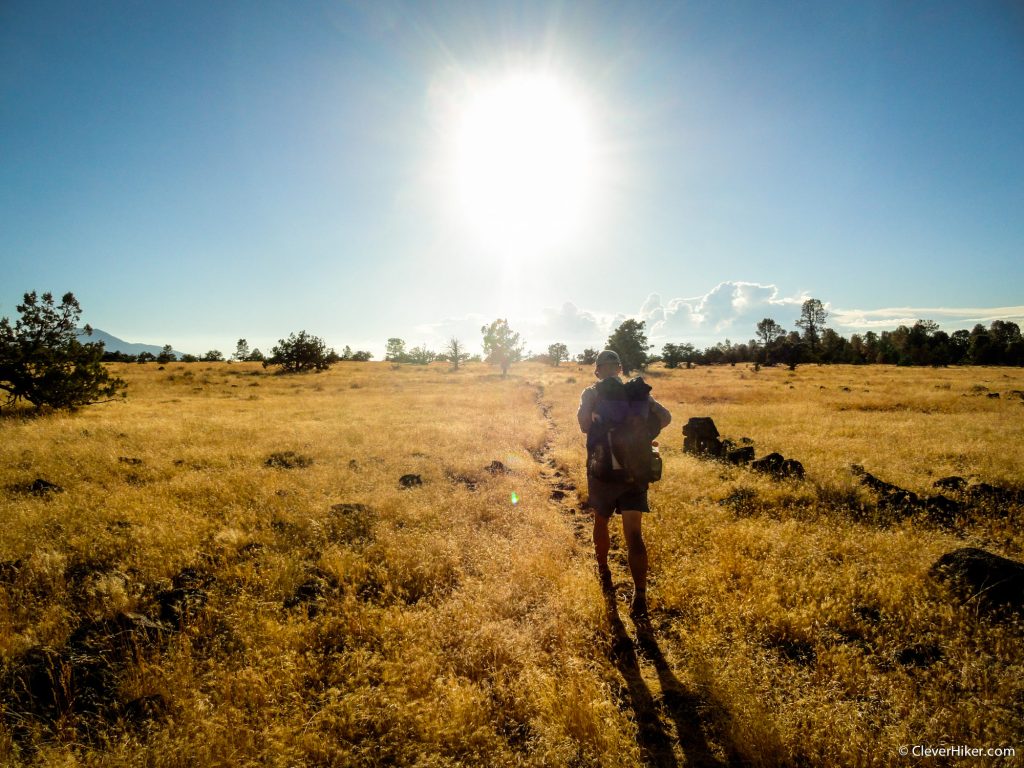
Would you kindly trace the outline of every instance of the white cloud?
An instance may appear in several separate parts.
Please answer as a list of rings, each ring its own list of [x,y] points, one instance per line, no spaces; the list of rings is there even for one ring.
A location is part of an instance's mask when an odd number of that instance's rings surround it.
[[[511,327],[520,333],[527,349],[542,353],[551,342],[567,343],[572,354],[578,354],[586,347],[601,348],[615,327],[630,318],[645,321],[648,338],[658,351],[665,342],[692,343],[699,347],[712,345],[727,338],[739,343],[754,338],[757,322],[768,316],[788,330],[793,330],[803,302],[810,296],[805,293],[783,296],[776,285],[739,281],[727,281],[718,284],[701,296],[665,299],[658,293],[650,293],[636,312],[611,311],[580,307],[571,302],[543,309],[537,317],[508,317]],[[893,329],[902,324],[911,325],[919,319],[932,319],[948,331],[971,327],[976,323],[988,324],[995,319],[1009,320],[1024,325],[1024,306],[985,308],[926,308],[837,309],[822,298],[829,315],[828,325],[844,335],[872,329],[877,331]],[[428,347],[440,350],[453,335],[463,341],[472,352],[480,351],[480,328],[495,318],[477,313],[416,326],[413,337],[405,337],[410,347],[426,342]]]
[[[860,330],[889,330],[901,325],[911,326],[920,319],[934,320],[945,330],[969,329],[978,323],[988,325],[994,320],[1006,320],[1024,325],[1024,306],[980,308],[923,307],[919,308],[907,307],[872,309],[836,309],[831,312],[830,321],[837,330],[853,332]]]
[[[780,297],[777,286],[739,281],[727,281],[719,284],[702,296],[672,299],[663,307],[652,306],[653,294],[644,305],[646,312],[641,319],[649,320],[649,335],[653,341],[688,341],[696,343],[711,343],[730,336],[737,340],[753,338],[756,323],[766,317],[772,317],[784,325],[797,315],[805,296]]]

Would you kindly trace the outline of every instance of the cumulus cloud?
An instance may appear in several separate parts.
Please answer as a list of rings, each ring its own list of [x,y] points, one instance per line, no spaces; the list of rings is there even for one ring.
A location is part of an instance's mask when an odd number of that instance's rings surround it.
[[[619,307],[611,311],[580,307],[571,302],[544,309],[534,317],[508,317],[509,323],[520,334],[529,350],[542,353],[551,342],[566,343],[574,355],[586,347],[601,348],[615,327],[630,318],[644,321],[648,339],[658,350],[665,342],[692,343],[700,347],[714,344],[727,338],[739,342],[754,339],[757,322],[769,316],[788,330],[794,330],[802,304],[810,296],[805,293],[784,296],[776,285],[741,281],[724,281],[700,296],[665,299],[658,293],[650,293],[636,312],[625,312]],[[1024,306],[977,308],[906,307],[873,309],[835,309],[822,295],[821,299],[829,313],[828,325],[844,335],[871,330],[880,331],[913,324],[919,319],[934,320],[948,331],[971,327],[976,323],[987,325],[994,319],[1008,320],[1024,325]],[[452,336],[459,338],[473,351],[479,351],[480,328],[495,318],[476,313],[416,326],[414,338],[407,339],[411,347],[425,342],[429,348],[441,349]]]
[[[649,335],[652,340],[706,342],[721,340],[728,336],[738,339],[753,338],[756,323],[766,317],[772,317],[784,325],[797,315],[806,296],[783,297],[776,286],[742,281],[726,281],[719,284],[702,296],[672,299],[663,305],[657,294],[650,295],[641,310],[640,317],[648,323]]]

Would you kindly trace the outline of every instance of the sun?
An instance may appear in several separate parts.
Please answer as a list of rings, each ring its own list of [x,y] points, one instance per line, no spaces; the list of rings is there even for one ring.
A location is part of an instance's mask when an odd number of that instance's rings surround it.
[[[463,222],[487,245],[514,252],[519,257],[539,256],[572,239],[583,228],[593,190],[595,153],[591,126],[580,98],[564,83],[548,73],[524,73],[510,74],[469,88],[458,118],[454,137],[458,210]]]

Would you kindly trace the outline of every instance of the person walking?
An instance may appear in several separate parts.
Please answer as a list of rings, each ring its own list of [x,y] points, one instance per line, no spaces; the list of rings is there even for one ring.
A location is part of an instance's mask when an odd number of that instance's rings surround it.
[[[613,592],[612,578],[607,560],[610,544],[609,523],[616,511],[621,514],[630,571],[635,586],[630,605],[630,615],[636,620],[647,619],[646,581],[648,569],[648,557],[642,534],[642,514],[650,511],[647,495],[649,485],[645,482],[633,482],[617,478],[614,471],[608,479],[594,475],[594,453],[607,447],[608,425],[602,423],[599,406],[608,388],[601,383],[613,378],[620,382],[621,361],[616,351],[605,349],[597,355],[595,373],[599,381],[582,392],[577,418],[582,432],[587,434],[588,468],[588,504],[594,511],[593,539],[599,577],[603,590]],[[671,413],[648,393],[649,421],[652,439],[671,422]]]

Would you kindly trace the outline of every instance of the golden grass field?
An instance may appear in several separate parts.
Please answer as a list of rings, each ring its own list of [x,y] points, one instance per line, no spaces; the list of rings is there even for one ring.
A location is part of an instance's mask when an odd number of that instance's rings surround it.
[[[937,478],[954,474],[1020,491],[1024,480],[1024,369],[908,369],[833,366],[754,370],[743,366],[648,371],[648,381],[675,418],[660,438],[666,468],[644,523],[650,558],[651,629],[635,628],[624,611],[631,589],[621,536],[613,537],[612,564],[619,602],[606,603],[595,578],[585,497],[584,440],[574,420],[580,390],[594,380],[590,369],[521,364],[504,380],[490,368],[344,363],[323,374],[278,376],[252,364],[111,365],[130,386],[127,400],[65,413],[0,418],[0,763],[36,766],[624,766],[643,765],[866,766],[955,764],[899,756],[902,745],[1015,747],[1017,758],[971,760],[970,765],[1014,765],[1024,749],[1024,628],[1019,620],[989,617],[929,578],[937,557],[965,545],[1024,560],[1024,512],[1019,506],[991,509],[949,526],[886,515],[849,469],[851,464],[926,496]],[[752,438],[759,456],[775,450],[804,463],[806,479],[778,481],[739,467],[683,455],[681,427],[690,416],[712,416],[724,436]],[[31,493],[36,477],[60,485],[63,492]],[[271,455],[287,452],[291,468],[266,464]],[[402,489],[399,477],[420,474],[423,485]]]

